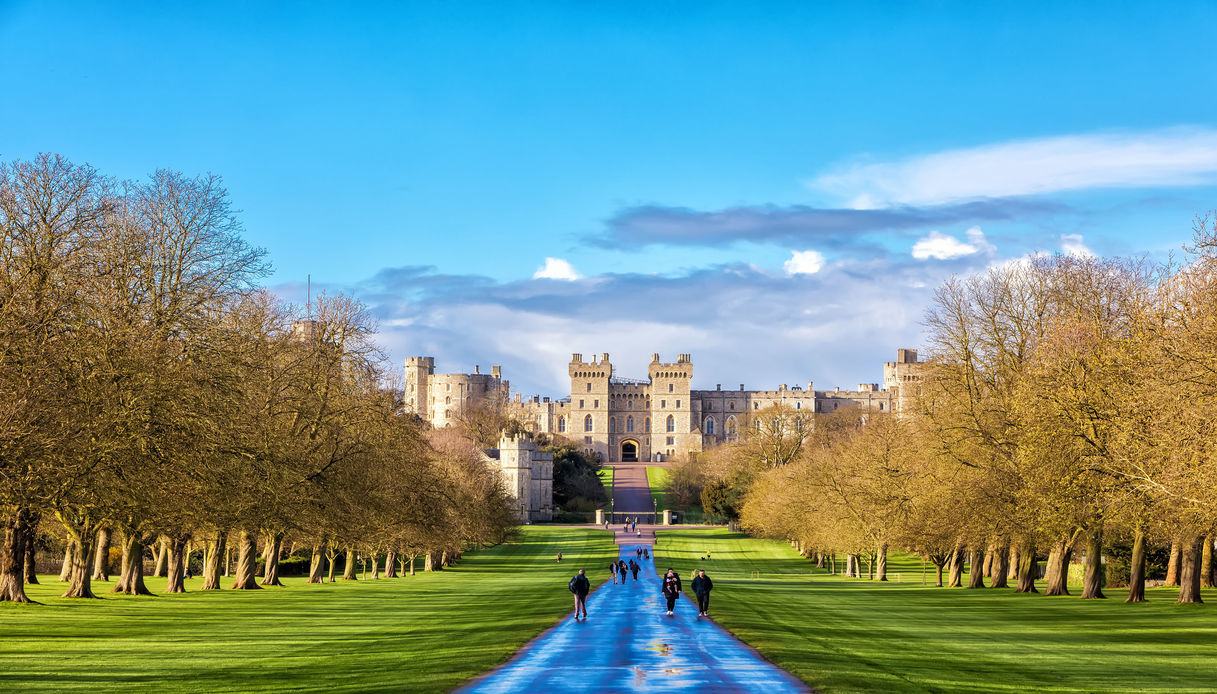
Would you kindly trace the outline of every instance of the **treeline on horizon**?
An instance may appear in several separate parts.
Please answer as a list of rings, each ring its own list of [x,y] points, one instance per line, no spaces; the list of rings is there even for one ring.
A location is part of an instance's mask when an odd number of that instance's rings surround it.
[[[234,556],[233,589],[279,585],[279,561],[288,546],[303,548],[310,583],[334,580],[339,559],[352,580],[360,558],[394,576],[421,555],[430,569],[454,560],[469,546],[501,542],[516,524],[509,499],[471,438],[452,431],[431,431],[415,417],[403,415],[401,397],[373,342],[374,325],[362,304],[347,296],[322,296],[303,309],[287,305],[257,285],[268,270],[264,252],[248,244],[219,178],[161,170],[140,181],[118,181],[49,153],[28,161],[0,162],[0,523],[0,601],[28,602],[24,584],[35,581],[35,554],[49,543],[64,550],[65,597],[95,598],[93,579],[109,578],[111,545],[121,556],[113,593],[150,594],[143,577],[154,544],[166,569],[166,592],[182,592],[194,550],[200,551],[204,589],[218,589]]]
[[[1126,585],[1128,602],[1144,601],[1148,571],[1179,587],[1178,602],[1201,603],[1200,587],[1217,583],[1212,553],[1217,527],[1217,293],[1217,216],[1197,218],[1185,264],[1156,265],[1142,259],[1033,255],[948,281],[938,288],[925,318],[928,342],[918,380],[902,384],[909,403],[899,414],[853,411],[815,416],[777,407],[753,415],[736,440],[674,471],[674,489],[687,494],[699,490],[705,510],[730,516],[754,534],[789,540],[818,564],[836,571],[838,556],[845,574],[885,580],[888,549],[914,551],[937,567],[937,585],[961,586],[965,565],[971,566],[968,587],[1008,588],[1031,594],[1041,573],[1047,595],[1069,594],[1069,566],[1080,558],[1082,598],[1103,598],[1105,587]]]

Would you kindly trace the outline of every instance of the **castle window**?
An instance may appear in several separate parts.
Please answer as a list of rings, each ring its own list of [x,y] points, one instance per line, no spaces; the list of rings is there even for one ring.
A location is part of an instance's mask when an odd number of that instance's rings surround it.
[[[664,408],[666,408],[666,400],[661,400],[661,409]]]
[[[588,436],[589,437],[584,437],[584,441],[586,445],[591,445],[592,443],[592,437]],[[587,453],[591,453],[591,449],[588,449]]]
[[[675,432],[675,423],[674,416],[668,414],[666,421],[666,432]]]
[[[725,423],[725,434],[729,440],[734,440],[737,432],[737,422],[734,416],[729,416]]]
[[[801,402],[796,402],[796,410],[800,410],[801,408]]]
[[[616,421],[615,417],[611,417],[609,424],[609,433],[616,433]]]
[[[674,445],[674,437],[669,435],[666,439],[666,445],[670,445],[668,446]]]
[[[579,408],[584,408],[584,405],[585,401],[581,399],[580,401],[579,399]]]
[[[759,410],[759,402],[754,402],[754,410]]]
[[[451,386],[450,382],[449,384],[446,384],[446,391],[449,391],[450,393]]]
[[[451,403],[451,397],[446,397],[445,399],[445,403],[446,405],[450,405]]]
[[[679,400],[677,400],[675,405],[676,409],[680,409],[681,407],[681,401]]]
[[[649,417],[645,418],[645,430],[648,434],[651,430],[651,420]]]
[[[706,435],[715,435],[715,421],[713,417],[707,417],[704,422],[703,430]]]
[[[594,399],[594,403],[593,407],[595,408],[599,408],[599,401],[597,398],[595,401]]]
[[[885,403],[881,402],[879,404],[879,411],[884,411],[884,404]]]
[[[590,382],[586,384],[586,390],[587,392],[591,392],[592,388],[592,384]]]
[[[730,401],[729,404],[729,409],[732,411],[736,410],[735,409],[735,405],[734,401]]]
[[[627,416],[626,423],[626,431],[631,434],[634,430],[634,421],[632,416]]]
[[[584,426],[585,432],[593,432],[593,417],[589,414],[585,416],[584,422]]]
[[[668,391],[669,393],[674,392],[674,384],[668,384]]]
[[[563,416],[559,416],[557,426],[558,432],[562,433],[566,432],[566,418]]]

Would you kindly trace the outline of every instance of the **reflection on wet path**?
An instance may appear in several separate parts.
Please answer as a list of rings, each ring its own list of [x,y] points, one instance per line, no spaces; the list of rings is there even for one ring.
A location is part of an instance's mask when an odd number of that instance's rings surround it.
[[[526,647],[508,664],[459,691],[466,692],[685,692],[807,692],[804,684],[763,659],[709,619],[698,619],[695,604],[682,598],[677,604],[675,617],[665,615],[659,579],[652,560],[637,559],[634,545],[623,545],[620,553],[625,562],[634,557],[643,568],[637,581],[631,579],[625,584],[605,583],[588,598],[589,620],[576,623],[571,616]],[[590,574],[607,571],[607,567],[585,567]],[[681,576],[686,590],[690,589],[692,576]],[[553,589],[566,591],[564,584]]]

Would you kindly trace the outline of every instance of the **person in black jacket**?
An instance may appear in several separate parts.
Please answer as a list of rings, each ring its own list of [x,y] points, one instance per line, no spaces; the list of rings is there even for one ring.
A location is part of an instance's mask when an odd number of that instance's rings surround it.
[[[673,616],[676,602],[682,590],[681,582],[679,576],[673,569],[669,568],[665,574],[662,583],[662,592],[666,600],[667,610],[667,616]]]
[[[575,618],[577,622],[581,616],[583,620],[587,620],[586,599],[590,591],[590,582],[585,574],[585,570],[581,568],[568,584],[568,588],[574,596],[575,610]]]
[[[626,563],[622,558],[618,562],[618,573],[621,579],[621,583],[624,585],[627,581],[628,567]]]
[[[629,563],[629,568],[635,582],[638,580],[638,574],[641,568],[632,558]]]
[[[692,589],[697,598],[699,613],[699,617],[708,615],[710,597],[710,593],[713,587],[713,582],[704,570],[699,570],[692,583]]]

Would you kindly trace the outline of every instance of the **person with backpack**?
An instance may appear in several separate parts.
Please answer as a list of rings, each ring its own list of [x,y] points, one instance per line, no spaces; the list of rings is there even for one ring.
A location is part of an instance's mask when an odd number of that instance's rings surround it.
[[[629,568],[635,582],[637,582],[638,578],[638,574],[641,567],[635,561],[631,559],[629,563]]]
[[[609,566],[612,579],[613,583],[617,585],[618,579],[618,572],[617,565],[615,561],[611,561]]]
[[[692,583],[692,589],[697,598],[699,613],[698,617],[708,616],[708,612],[710,599],[710,593],[713,587],[713,582],[704,570],[698,570],[697,574]]]
[[[667,611],[667,616],[673,616],[675,604],[682,590],[680,576],[670,567],[665,574],[662,583],[662,593],[666,599]]]
[[[590,582],[585,574],[585,570],[581,568],[573,578],[568,582],[568,588],[574,596],[575,610],[575,620],[579,622],[580,616],[585,622],[587,618],[586,599],[590,591]]]
[[[628,568],[626,563],[623,559],[619,559],[618,564],[618,573],[621,579],[621,583],[624,585],[626,583],[627,577]]]

